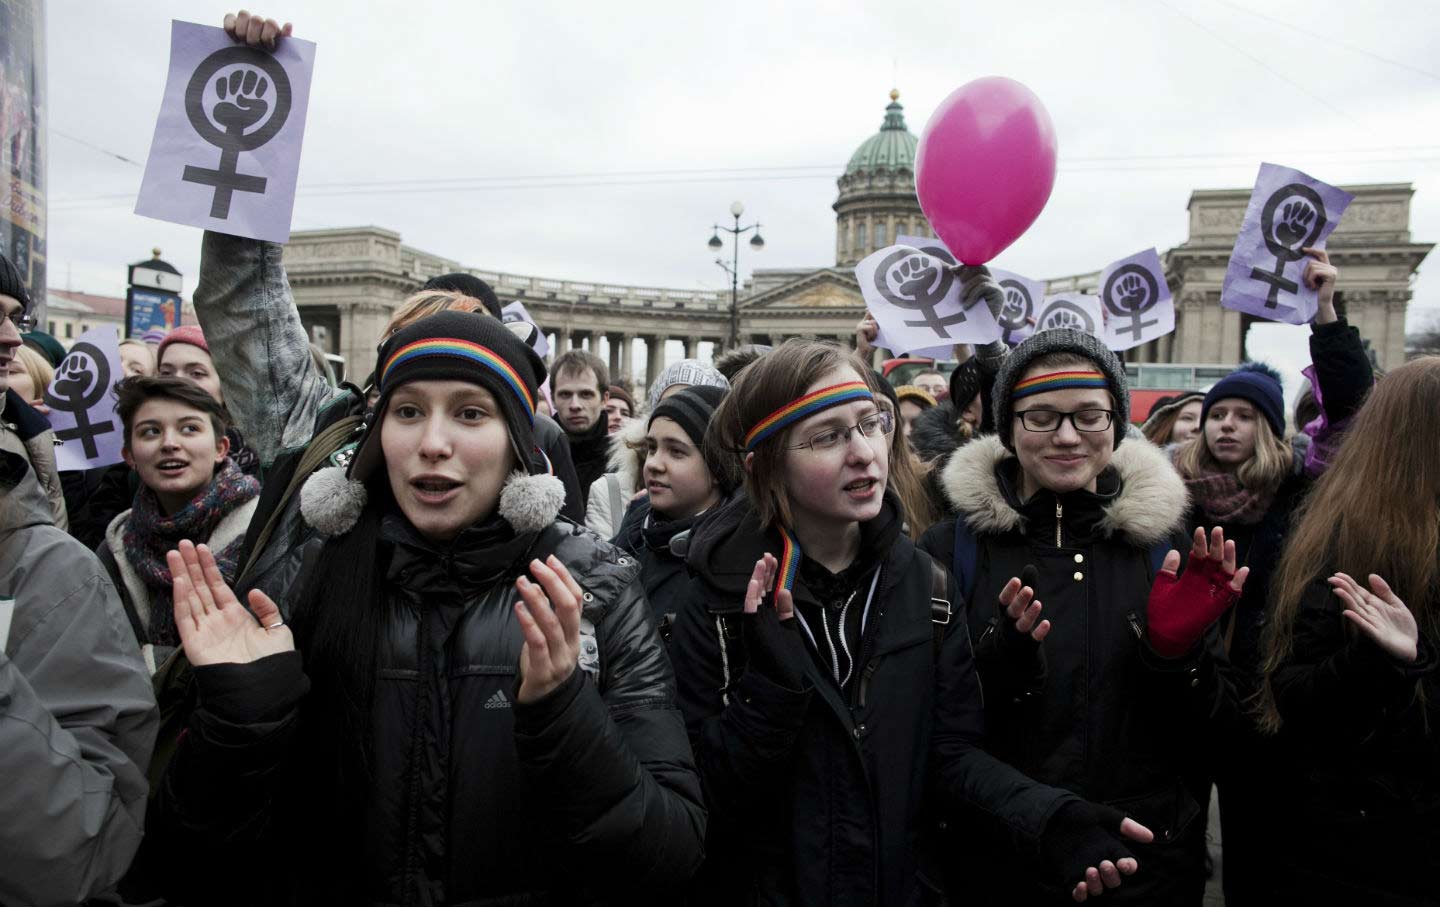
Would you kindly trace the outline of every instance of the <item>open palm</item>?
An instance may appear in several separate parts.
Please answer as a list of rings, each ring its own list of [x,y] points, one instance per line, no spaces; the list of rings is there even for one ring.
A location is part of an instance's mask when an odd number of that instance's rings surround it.
[[[1384,651],[1391,656],[1412,664],[1418,656],[1418,627],[1414,615],[1380,575],[1371,574],[1368,578],[1370,589],[1366,589],[1347,574],[1337,573],[1329,579],[1330,585],[1345,604],[1345,616],[1355,624]]]
[[[209,549],[183,540],[176,549],[167,553],[167,563],[171,572],[176,626],[187,658],[195,666],[228,663],[249,663],[270,655],[294,650],[294,640],[288,627],[283,625],[278,607],[262,592],[255,590],[249,596],[252,613],[243,607],[223,578]]]

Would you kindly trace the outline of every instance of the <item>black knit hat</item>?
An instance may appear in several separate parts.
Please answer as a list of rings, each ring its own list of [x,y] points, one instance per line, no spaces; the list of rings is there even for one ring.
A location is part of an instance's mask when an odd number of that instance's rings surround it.
[[[496,293],[487,282],[471,274],[457,272],[430,278],[424,286],[424,290],[440,290],[460,293],[482,302],[488,314],[498,319],[502,314],[502,306]]]
[[[724,493],[728,494],[739,483],[730,464],[716,458],[717,451],[711,450],[712,446],[704,443],[706,431],[714,416],[715,411],[727,393],[726,389],[715,386],[697,386],[686,388],[661,401],[650,414],[647,427],[657,418],[666,418],[676,422],[705,458],[706,466]]]
[[[1205,424],[1211,407],[1219,400],[1229,398],[1241,398],[1253,404],[1260,412],[1277,438],[1284,436],[1285,419],[1282,380],[1279,373],[1267,364],[1254,362],[1243,364],[1212,386],[1205,396],[1201,416],[1201,426]]]
[[[0,295],[9,295],[21,303],[23,311],[29,311],[32,303],[23,278],[19,271],[7,256],[0,252]]]
[[[378,429],[395,388],[417,380],[469,381],[490,391],[501,406],[520,469],[533,473],[548,471],[548,465],[534,447],[533,426],[538,387],[547,374],[542,359],[499,320],[478,313],[446,311],[418,320],[392,335],[381,347],[375,368],[379,397],[348,473],[352,479],[364,481],[383,460]]]
[[[1068,329],[1053,329],[1036,333],[1014,348],[1006,359],[995,379],[993,404],[996,432],[1006,449],[1014,450],[1012,434],[1014,393],[1016,386],[1033,361],[1041,357],[1057,353],[1075,354],[1091,361],[1103,376],[1106,385],[1114,401],[1114,445],[1117,449],[1125,436],[1129,420],[1129,399],[1128,382],[1124,368],[1115,355],[1094,334]]]
[[[949,391],[950,399],[957,410],[963,410],[982,390],[982,381],[978,360],[972,357],[959,365],[952,371],[949,380]]]

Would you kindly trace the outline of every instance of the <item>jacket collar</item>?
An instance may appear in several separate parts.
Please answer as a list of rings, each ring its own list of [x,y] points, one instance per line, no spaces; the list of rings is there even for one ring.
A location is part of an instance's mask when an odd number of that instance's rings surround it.
[[[1114,453],[1111,462],[1118,488],[1108,495],[1104,486],[1097,495],[1089,495],[1098,509],[1093,531],[1101,537],[1124,536],[1135,545],[1150,546],[1168,537],[1183,525],[1189,498],[1184,484],[1164,453],[1147,442],[1133,437],[1125,439]],[[976,533],[995,534],[1027,529],[1027,509],[1017,501],[1018,495],[1004,487],[1004,476],[1012,474],[1013,466],[1000,467],[1015,458],[994,435],[981,437],[953,453],[940,477],[947,498]]]

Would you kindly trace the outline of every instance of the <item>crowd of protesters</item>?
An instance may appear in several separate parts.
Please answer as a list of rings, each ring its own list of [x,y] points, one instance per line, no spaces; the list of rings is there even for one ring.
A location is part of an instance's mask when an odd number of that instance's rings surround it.
[[[14,266],[0,259],[0,904],[611,904],[1202,904],[1210,873],[1206,816],[1217,792],[1226,904],[1438,904],[1440,887],[1440,357],[1419,358],[1380,376],[1333,301],[1338,270],[1314,248],[1303,278],[1319,295],[1306,388],[1291,419],[1277,372],[1248,362],[1209,387],[1159,401],[1137,425],[1124,364],[1090,333],[1043,330],[1018,344],[956,349],[961,364],[894,386],[872,368],[873,318],[857,325],[855,348],[798,338],[670,364],[644,389],[580,349],[541,359],[532,324],[504,322],[494,289],[469,273],[434,277],[394,311],[364,386],[340,384],[307,340],[277,244],[206,232],[194,304],[200,325],[177,327],[155,345],[125,339],[115,396],[124,463],[61,473],[44,393],[66,351],[33,325],[33,304]],[[236,41],[273,48],[289,28],[243,13],[225,19]],[[970,268],[966,292],[982,292],[988,275]]]

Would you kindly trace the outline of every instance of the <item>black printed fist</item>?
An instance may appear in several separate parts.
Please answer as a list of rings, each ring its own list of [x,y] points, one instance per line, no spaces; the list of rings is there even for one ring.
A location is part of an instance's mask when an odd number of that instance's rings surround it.
[[[63,400],[76,400],[84,398],[94,380],[94,373],[87,359],[82,356],[73,356],[65,360],[56,374],[54,385],[56,395]]]
[[[900,292],[904,297],[915,299],[920,298],[934,284],[939,272],[931,263],[929,258],[924,256],[915,256],[902,261],[891,273],[892,282],[899,284]]]
[[[1131,274],[1122,278],[1116,289],[1116,301],[1123,311],[1132,312],[1140,311],[1146,301],[1148,294],[1147,288],[1139,275]]]
[[[1025,297],[1019,289],[1012,287],[1005,290],[1002,308],[1000,315],[1002,320],[1007,323],[1018,323],[1025,315]]]
[[[231,133],[242,133],[263,118],[270,106],[263,98],[270,85],[265,77],[253,69],[235,69],[226,77],[216,79],[215,88],[218,97],[222,99],[214,108],[214,118]]]
[[[1068,310],[1058,310],[1046,318],[1045,329],[1063,329],[1084,330],[1083,323],[1077,314]]]
[[[1283,245],[1289,247],[1299,243],[1307,235],[1310,224],[1316,213],[1310,205],[1302,201],[1294,201],[1284,204],[1279,221],[1274,225],[1274,232],[1277,240]]]

